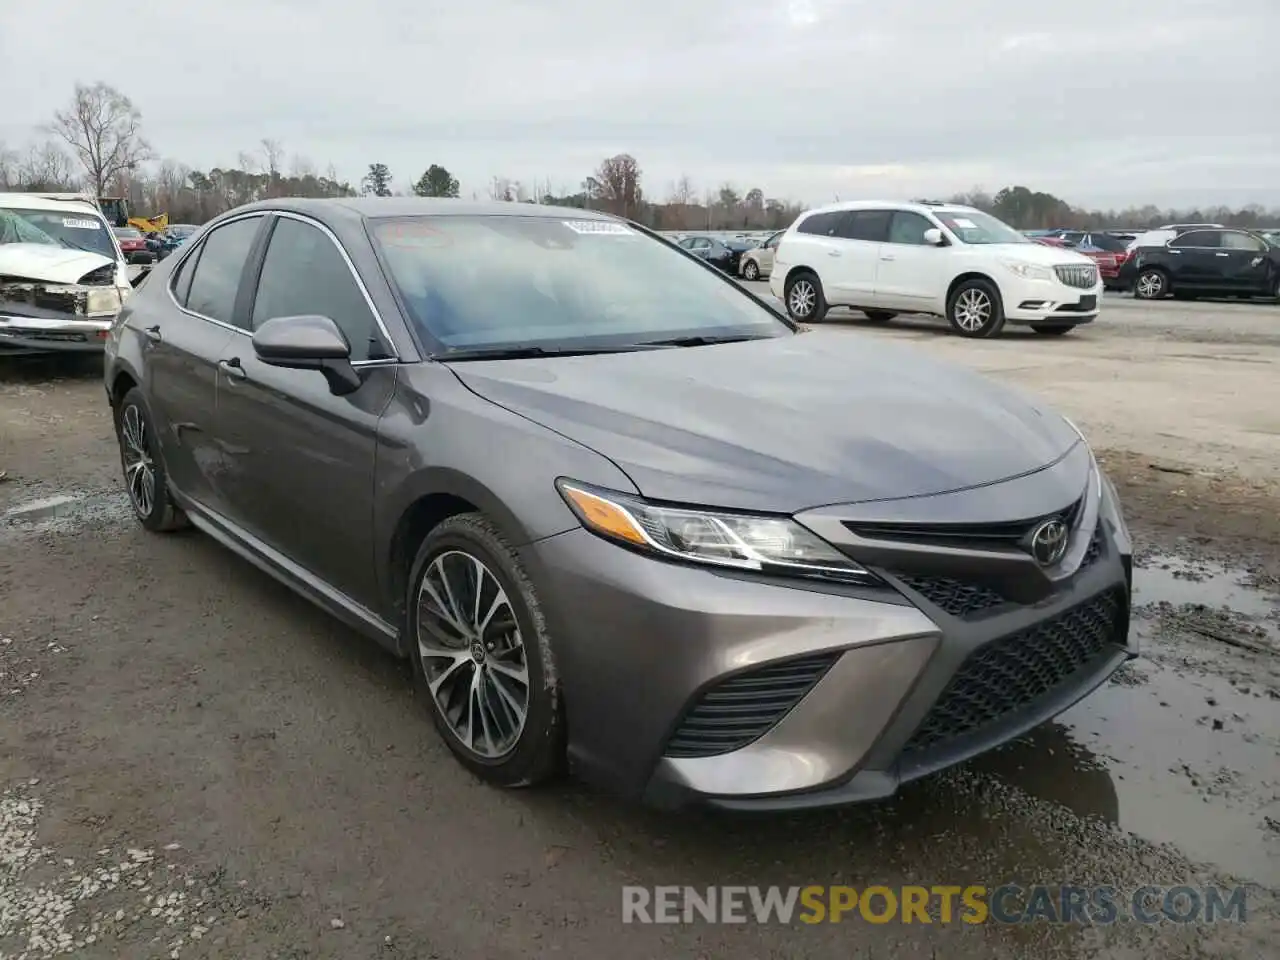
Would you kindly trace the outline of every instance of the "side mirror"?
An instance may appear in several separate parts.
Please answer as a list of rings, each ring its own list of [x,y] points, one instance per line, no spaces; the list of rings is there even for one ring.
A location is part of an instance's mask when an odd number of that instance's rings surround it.
[[[923,233],[922,238],[926,244],[934,246],[940,246],[944,245],[945,239],[941,230],[935,227],[927,229]]]
[[[324,375],[334,395],[350,394],[363,384],[350,360],[351,350],[346,337],[331,318],[317,315],[272,318],[264,323],[252,334],[252,342],[256,356],[264,363],[281,368],[319,371]]]

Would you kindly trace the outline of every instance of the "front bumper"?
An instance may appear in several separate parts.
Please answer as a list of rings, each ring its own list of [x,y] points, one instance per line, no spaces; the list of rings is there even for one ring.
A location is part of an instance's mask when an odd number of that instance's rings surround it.
[[[1130,547],[1095,503],[1091,514],[1102,534],[1087,564],[1036,605],[1009,604],[975,618],[949,613],[935,594],[925,594],[887,573],[895,591],[776,581],[661,563],[609,544],[579,529],[525,547],[526,561],[542,593],[567,711],[570,762],[584,778],[665,807],[695,803],[734,809],[782,809],[838,805],[892,795],[900,784],[967,759],[1008,740],[1058,714],[1092,690],[1136,652],[1128,645]],[[1006,690],[1000,672],[1016,668],[1032,679],[1072,655],[1077,659],[1051,684],[1022,683],[1020,701]],[[988,702],[1004,705],[981,723],[964,725],[958,715],[984,691]]]
[[[1000,284],[1007,323],[1021,325],[1029,324],[1044,325],[1074,325],[1090,322],[1097,317],[1105,288],[1101,278],[1092,288],[1084,289],[1069,286],[1056,280],[1026,280],[1015,277],[1007,276],[1000,279]]]
[[[0,313],[0,355],[43,353],[100,353],[103,349],[114,320],[110,318],[78,320],[22,317]]]

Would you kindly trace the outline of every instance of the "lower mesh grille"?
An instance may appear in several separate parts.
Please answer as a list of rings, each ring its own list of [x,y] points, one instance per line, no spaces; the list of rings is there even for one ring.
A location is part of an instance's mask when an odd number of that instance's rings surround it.
[[[903,750],[905,754],[917,754],[944,745],[947,741],[982,729],[1037,701],[1088,670],[1125,642],[1119,628],[1124,602],[1123,590],[1107,592],[1054,618],[1029,629],[982,646],[966,660]]]
[[[839,652],[811,656],[785,661],[736,675],[712,687],[702,694],[689,710],[671,738],[665,752],[668,757],[704,757],[727,753],[747,745],[765,734],[789,712],[823,676],[839,656]]]

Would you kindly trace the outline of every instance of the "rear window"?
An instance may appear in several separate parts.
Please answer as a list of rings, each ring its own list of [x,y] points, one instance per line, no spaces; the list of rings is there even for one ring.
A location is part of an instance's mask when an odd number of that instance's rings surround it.
[[[0,243],[36,243],[54,245],[96,253],[114,260],[118,257],[115,246],[104,220],[92,214],[74,210],[49,210],[0,207]]]
[[[514,216],[426,216],[372,221],[371,234],[412,322],[425,337],[455,348],[608,346],[683,336],[784,336],[791,331],[771,311],[705,266],[621,222]]]
[[[141,239],[142,235],[140,231],[135,228],[115,228],[114,232],[119,239]]]

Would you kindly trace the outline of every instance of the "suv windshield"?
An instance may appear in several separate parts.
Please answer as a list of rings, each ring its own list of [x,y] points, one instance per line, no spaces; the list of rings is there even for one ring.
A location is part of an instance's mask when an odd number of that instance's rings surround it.
[[[978,211],[953,212],[949,211],[933,211],[934,215],[963,243],[976,245],[987,244],[1031,243],[1035,242],[996,218]]]
[[[103,219],[79,211],[39,210],[0,207],[0,243],[31,243],[55,245],[99,254],[113,260],[117,259],[116,247]]]
[[[793,331],[767,308],[716,273],[664,243],[616,221],[497,215],[493,216],[429,216],[374,220],[370,231],[412,322],[426,335],[450,348],[611,347],[686,337],[771,337],[788,335]]]

